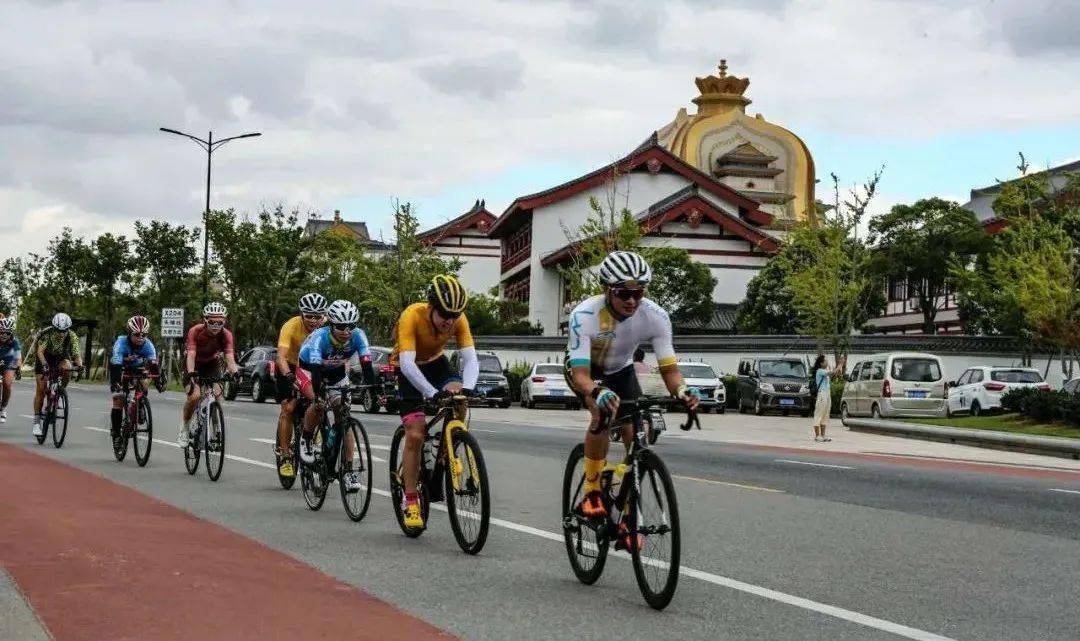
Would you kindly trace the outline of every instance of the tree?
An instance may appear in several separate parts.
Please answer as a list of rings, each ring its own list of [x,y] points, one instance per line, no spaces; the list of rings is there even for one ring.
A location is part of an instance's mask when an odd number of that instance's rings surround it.
[[[947,289],[955,287],[955,280],[948,266],[954,263],[968,263],[985,250],[987,243],[987,236],[974,213],[953,202],[935,197],[918,201],[910,205],[896,205],[887,213],[870,222],[870,241],[874,246],[873,255],[878,267],[877,271],[887,277],[905,279],[907,283],[907,295],[916,299],[916,304],[923,317],[923,333],[936,334],[936,313],[945,305]]]
[[[123,236],[116,236],[110,233],[105,233],[94,239],[89,245],[89,250],[86,255],[84,268],[91,291],[95,294],[93,307],[95,316],[103,319],[103,325],[107,337],[111,330],[118,329],[115,325],[118,287],[129,277],[132,267],[132,260],[127,239]]]
[[[139,283],[137,298],[138,311],[155,319],[163,307],[184,307],[187,318],[196,318],[200,315],[198,290],[199,284],[195,274],[198,264],[197,244],[201,236],[201,230],[154,220],[147,224],[140,221],[135,222],[135,238],[131,241]]]
[[[528,322],[527,317],[528,307],[527,303],[505,299],[500,299],[492,295],[482,294],[471,294],[468,306],[468,316],[471,330],[474,335],[542,335],[542,327]]]
[[[792,293],[786,288],[786,274],[783,261],[772,259],[748,283],[746,297],[739,305],[736,320],[737,332],[744,334],[772,334],[791,335],[797,333],[795,308]]]

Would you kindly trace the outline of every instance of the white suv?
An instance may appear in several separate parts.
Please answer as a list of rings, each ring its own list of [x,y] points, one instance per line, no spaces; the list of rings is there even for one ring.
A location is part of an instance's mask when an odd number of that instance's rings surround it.
[[[554,363],[536,363],[521,383],[520,406],[532,409],[538,403],[545,403],[562,404],[565,408],[580,409],[581,405],[579,400],[566,383],[562,364]]]
[[[700,407],[704,412],[724,413],[726,404],[726,391],[723,383],[710,365],[702,362],[691,362],[678,362],[677,366],[684,379],[684,383],[690,387],[697,387],[701,395],[700,400]]]
[[[949,416],[960,413],[967,413],[973,416],[978,416],[983,413],[1001,409],[1001,397],[1010,390],[1019,388],[1034,387],[1049,390],[1050,386],[1045,383],[1039,371],[1031,368],[978,366],[967,369],[956,381],[948,383],[946,406],[946,412]]]

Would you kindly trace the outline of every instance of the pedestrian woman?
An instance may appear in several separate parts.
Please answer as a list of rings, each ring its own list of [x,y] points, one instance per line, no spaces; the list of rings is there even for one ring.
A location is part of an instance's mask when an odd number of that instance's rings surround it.
[[[826,429],[831,410],[831,380],[833,376],[842,377],[846,363],[846,356],[842,357],[835,368],[829,371],[826,357],[823,353],[819,353],[812,368],[812,374],[817,392],[813,421],[814,438],[815,442],[828,442],[832,440],[826,436]]]

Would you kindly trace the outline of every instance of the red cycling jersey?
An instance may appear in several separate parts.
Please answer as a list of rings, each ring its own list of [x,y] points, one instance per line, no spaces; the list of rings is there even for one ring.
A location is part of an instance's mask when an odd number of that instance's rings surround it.
[[[189,329],[186,339],[186,352],[195,354],[195,365],[204,365],[213,361],[221,354],[227,355],[234,353],[234,343],[233,336],[229,329],[223,328],[215,335],[208,332],[205,323],[199,323]]]

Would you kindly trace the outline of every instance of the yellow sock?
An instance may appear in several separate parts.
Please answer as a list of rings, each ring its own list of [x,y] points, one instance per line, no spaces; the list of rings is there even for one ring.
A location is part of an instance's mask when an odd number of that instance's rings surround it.
[[[607,463],[605,459],[593,459],[586,457],[584,460],[584,468],[585,478],[583,490],[583,494],[587,494],[590,492],[600,490],[600,474]]]

